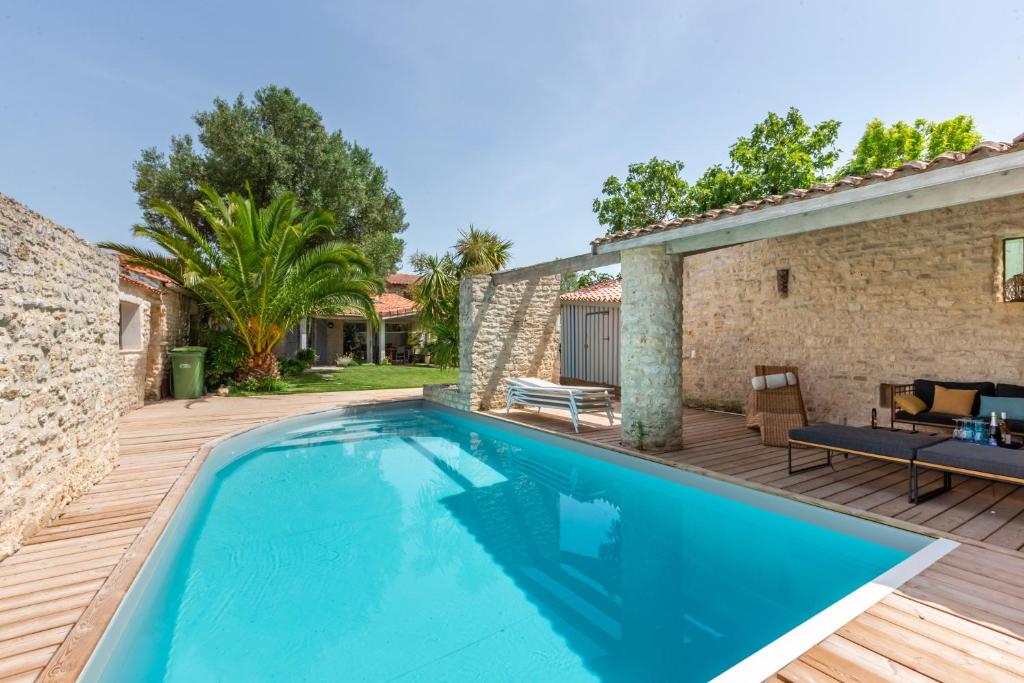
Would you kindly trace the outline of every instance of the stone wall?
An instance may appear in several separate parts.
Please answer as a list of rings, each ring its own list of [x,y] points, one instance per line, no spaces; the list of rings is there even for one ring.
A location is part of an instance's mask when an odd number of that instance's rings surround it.
[[[118,345],[117,261],[62,227],[0,194],[0,480],[0,557],[6,556],[64,506],[112,469],[117,459],[115,391]]]
[[[681,436],[682,400],[681,328],[683,323],[682,299],[679,284],[682,278],[682,258],[666,253],[662,245],[626,250],[622,252],[621,360],[622,430],[623,444],[641,449],[673,447],[679,444]]]
[[[880,383],[906,383],[918,377],[952,380],[986,380],[1024,384],[1024,304],[1001,302],[1002,239],[1024,235],[1024,198],[1019,196],[847,226],[809,234],[763,241],[685,258],[683,302],[684,396],[691,405],[737,410],[744,406],[754,365],[762,363],[798,365],[810,419],[866,425],[872,407],[880,407]],[[789,296],[777,292],[776,270],[790,269]]]
[[[434,402],[451,408],[463,410],[469,410],[468,401],[464,399],[458,385],[438,384],[429,384],[423,386],[423,399]]]
[[[503,406],[507,377],[532,376],[557,382],[559,371],[559,292],[560,276],[556,275],[518,281],[495,286],[489,274],[463,279],[460,289],[460,391],[465,409],[475,410]]]

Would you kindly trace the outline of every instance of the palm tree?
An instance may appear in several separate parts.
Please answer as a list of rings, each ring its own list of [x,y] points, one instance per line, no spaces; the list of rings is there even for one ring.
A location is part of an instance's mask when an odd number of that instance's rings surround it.
[[[419,329],[427,341],[422,345],[433,361],[444,368],[458,366],[459,346],[459,287],[462,278],[491,272],[502,269],[507,265],[511,255],[512,241],[502,240],[494,231],[478,230],[471,224],[467,231],[461,231],[453,251],[439,257],[419,254],[412,257],[415,270],[422,276],[413,288],[413,298],[420,308]]]
[[[478,230],[471,224],[467,231],[460,231],[460,235],[454,247],[460,276],[465,277],[492,272],[503,269],[507,265],[511,255],[512,242],[501,239],[495,232],[488,230]]]
[[[343,310],[358,310],[375,322],[378,318],[373,306],[373,296],[383,288],[369,261],[352,245],[329,239],[335,224],[331,213],[320,211],[302,215],[291,192],[278,195],[266,208],[257,208],[252,198],[233,193],[223,198],[207,186],[201,187],[206,199],[196,202],[196,209],[210,229],[209,238],[178,209],[160,201],[151,207],[169,220],[166,225],[137,225],[132,233],[157,243],[167,254],[116,243],[103,243],[99,246],[121,253],[126,263],[153,269],[180,282],[193,293],[215,319],[228,327],[247,349],[247,361],[239,371],[239,379],[278,377],[277,361],[272,350],[290,328],[303,318],[334,314]]]

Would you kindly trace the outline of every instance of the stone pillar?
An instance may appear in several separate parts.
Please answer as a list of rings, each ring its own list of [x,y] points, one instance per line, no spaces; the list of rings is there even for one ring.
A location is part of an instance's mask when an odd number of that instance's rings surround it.
[[[665,246],[649,246],[622,251],[621,351],[622,439],[624,445],[642,449],[678,447],[682,442],[682,257],[665,253]]]
[[[303,350],[308,348],[308,330],[307,319],[305,318],[299,320],[299,348]]]
[[[379,330],[379,363],[384,363],[386,356],[385,346],[386,348],[385,333],[386,323],[382,318]]]

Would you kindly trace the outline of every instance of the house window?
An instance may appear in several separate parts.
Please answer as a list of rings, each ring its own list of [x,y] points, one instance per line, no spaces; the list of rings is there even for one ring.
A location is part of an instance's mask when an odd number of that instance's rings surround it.
[[[122,300],[120,304],[120,349],[127,351],[142,351],[142,316],[140,304]]]
[[[1003,264],[1004,300],[1010,302],[1024,302],[1024,238],[1004,239],[1003,246]]]

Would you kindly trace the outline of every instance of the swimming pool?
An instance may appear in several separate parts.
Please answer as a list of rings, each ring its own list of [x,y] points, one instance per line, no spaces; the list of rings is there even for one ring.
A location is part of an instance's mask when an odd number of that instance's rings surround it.
[[[832,630],[854,614],[835,614],[837,604],[863,608],[939,552],[933,539],[608,451],[484,419],[408,403],[388,409],[326,413],[277,422],[227,441],[212,451],[88,663],[82,681],[327,680],[366,681],[551,681],[740,680],[767,675],[818,640],[814,625]]]

